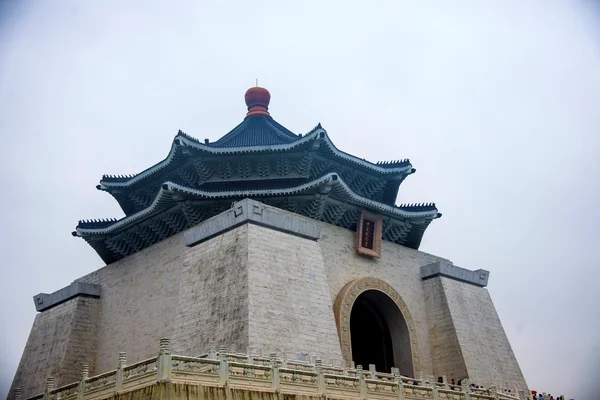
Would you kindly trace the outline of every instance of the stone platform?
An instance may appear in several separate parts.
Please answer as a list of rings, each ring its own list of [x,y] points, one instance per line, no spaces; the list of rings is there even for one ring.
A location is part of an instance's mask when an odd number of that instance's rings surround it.
[[[197,357],[180,356],[171,354],[170,339],[161,339],[159,355],[127,366],[125,353],[120,353],[118,368],[92,377],[88,376],[88,366],[84,364],[80,381],[54,388],[54,377],[47,378],[46,391],[25,400],[63,400],[140,399],[263,399],[267,400],[306,399],[446,400],[516,400],[520,398],[504,389],[473,389],[466,380],[460,385],[449,385],[444,377],[444,383],[433,382],[433,377],[421,378],[402,377],[394,367],[390,373],[375,372],[373,365],[367,371],[358,366],[351,368],[324,364],[318,357],[313,362],[281,359],[275,353],[267,357],[227,352],[224,347]],[[15,388],[14,399],[21,399],[21,389]]]

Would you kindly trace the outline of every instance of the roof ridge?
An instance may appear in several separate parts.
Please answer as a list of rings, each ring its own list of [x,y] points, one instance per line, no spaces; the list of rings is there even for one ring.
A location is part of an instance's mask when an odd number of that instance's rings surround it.
[[[266,121],[268,125],[272,125],[275,130],[279,133],[283,134],[291,139],[296,140],[301,137],[290,130],[272,118],[271,118]]]
[[[201,144],[201,141],[198,139],[186,133],[181,130],[178,130],[178,132],[175,136],[174,141],[178,136],[182,136],[191,141]]]
[[[233,138],[234,138],[236,133],[239,131],[242,126],[246,124],[247,120],[248,119],[244,119],[243,121],[238,124],[228,132],[220,138],[215,141],[211,143],[210,142],[211,148],[215,144],[221,141],[225,143],[229,141]]]
[[[77,227],[96,228],[100,228],[109,226],[113,224],[119,220],[115,218],[102,218],[100,219],[89,219],[91,220],[83,219],[78,221],[78,223]]]
[[[428,203],[404,203],[395,207],[405,210],[412,210],[416,211],[421,210],[430,210],[428,209],[436,208],[435,202],[430,202]]]
[[[386,161],[377,161],[375,164],[383,168],[393,168],[408,164],[410,164],[410,160],[407,158],[403,158],[405,159]]]
[[[249,146],[247,147],[283,144],[287,144],[299,139],[301,136],[297,135],[276,121],[272,117],[260,115],[259,116],[247,117],[238,125],[225,135],[216,141],[209,144],[212,147],[230,147]]]

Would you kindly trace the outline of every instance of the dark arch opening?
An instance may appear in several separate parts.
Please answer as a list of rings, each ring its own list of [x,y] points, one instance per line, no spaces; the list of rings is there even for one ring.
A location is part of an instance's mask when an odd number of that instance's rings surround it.
[[[393,366],[399,368],[402,375],[413,377],[413,370],[409,336],[406,322],[400,310],[393,300],[384,293],[376,290],[369,290],[362,293],[354,302],[350,316],[350,330],[352,353],[352,358],[356,365],[362,365],[366,370],[370,364],[374,364],[377,371],[382,372],[389,372]]]
[[[365,368],[368,368],[369,364],[375,364],[377,371],[389,371],[394,365],[390,331],[384,317],[368,299],[360,295],[356,300],[352,309],[350,321],[353,359],[356,365],[361,365]]]

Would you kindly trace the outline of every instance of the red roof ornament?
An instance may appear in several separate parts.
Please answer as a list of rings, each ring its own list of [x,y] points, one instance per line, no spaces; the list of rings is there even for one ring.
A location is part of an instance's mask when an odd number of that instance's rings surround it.
[[[268,106],[270,102],[270,94],[268,90],[264,88],[256,86],[258,87],[253,87],[247,90],[245,94],[245,101],[248,108],[248,112],[246,115],[247,117],[252,116],[259,116],[261,115],[270,116],[268,110]]]

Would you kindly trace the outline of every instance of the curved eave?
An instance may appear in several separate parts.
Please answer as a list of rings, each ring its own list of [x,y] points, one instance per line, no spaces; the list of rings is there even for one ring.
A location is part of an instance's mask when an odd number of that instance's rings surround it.
[[[100,190],[108,190],[112,187],[123,187],[132,185],[152,175],[169,166],[172,162],[176,155],[178,146],[178,134],[173,141],[171,148],[166,158],[160,162],[133,176],[113,176],[109,175],[104,177],[100,181],[97,187]]]
[[[345,182],[336,174],[329,174],[334,182],[332,185],[332,192],[336,195],[333,197],[346,197],[351,203],[381,212],[385,215],[395,217],[400,217],[408,219],[436,219],[439,215],[438,211],[434,204],[427,206],[415,206],[405,205],[401,207],[392,206],[363,197],[353,192]],[[419,210],[410,210],[410,208],[414,208]]]
[[[347,162],[355,164],[367,170],[386,176],[392,176],[396,175],[403,178],[411,174],[415,171],[409,161],[406,161],[404,165],[392,168],[384,167],[378,165],[356,157],[337,149],[327,134],[325,130],[321,128],[317,128],[312,130],[309,134],[293,142],[285,144],[256,146],[234,147],[212,147],[199,142],[198,140],[182,133],[178,133],[174,140],[168,155],[164,160],[140,173],[134,176],[128,177],[117,177],[101,180],[98,189],[108,191],[112,188],[117,187],[127,187],[135,184],[169,166],[176,157],[178,148],[187,146],[212,155],[241,154],[267,152],[288,151],[310,142],[318,140],[325,144],[329,149],[333,155]]]
[[[353,192],[345,182],[336,173],[329,173],[313,181],[294,187],[282,189],[262,189],[231,191],[204,191],[191,188],[170,182],[165,181],[151,205],[140,211],[115,222],[109,226],[98,228],[89,228],[78,226],[74,234],[81,237],[92,235],[106,235],[128,227],[139,221],[147,218],[158,212],[175,204],[174,195],[178,193],[189,195],[197,198],[208,199],[241,198],[250,197],[281,196],[306,193],[318,187],[324,189],[323,193],[331,192],[334,198],[376,211],[386,216],[408,219],[432,220],[440,216],[434,204],[414,206],[407,205],[400,207],[387,205],[361,196]],[[409,209],[414,207],[414,211]]]
[[[405,176],[409,175],[415,172],[415,171],[411,163],[407,160],[401,163],[403,165],[390,168],[381,166],[359,158],[338,149],[331,140],[326,131],[323,139],[334,156],[346,161],[360,165],[362,167],[383,175],[390,175],[397,174]]]

